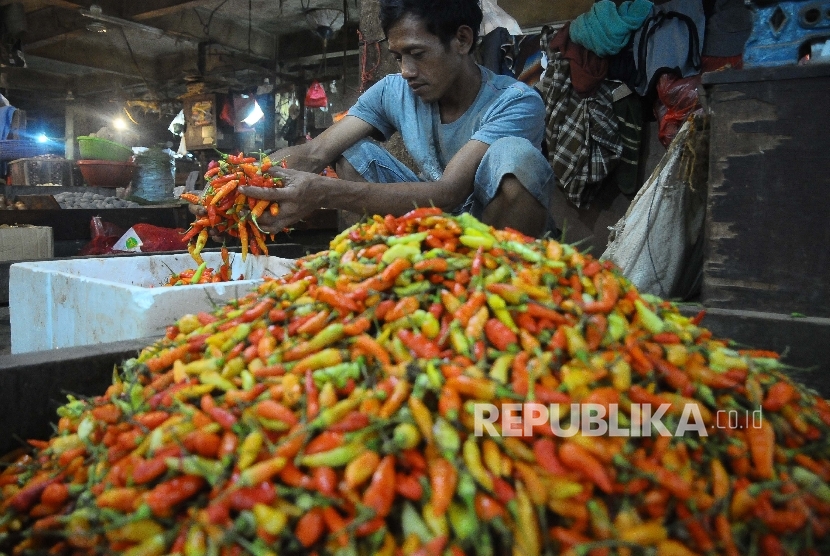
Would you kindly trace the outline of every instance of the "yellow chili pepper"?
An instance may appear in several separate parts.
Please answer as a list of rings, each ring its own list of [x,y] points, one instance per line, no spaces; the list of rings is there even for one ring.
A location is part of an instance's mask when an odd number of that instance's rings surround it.
[[[646,546],[655,546],[669,537],[666,529],[662,522],[656,520],[654,521],[648,521],[638,525],[634,525],[624,530],[618,532],[619,538],[624,541]]]
[[[470,436],[464,443],[462,449],[462,453],[465,465],[476,482],[477,482],[488,491],[492,491],[493,487],[493,482],[492,478],[482,463],[481,455],[474,436]]]
[[[540,532],[535,510],[530,497],[520,481],[516,486],[516,506],[515,510],[516,526],[516,539],[520,553],[524,556],[535,556],[540,554],[541,548]]]
[[[412,413],[413,418],[420,431],[421,434],[428,444],[433,442],[432,430],[433,424],[432,414],[422,400],[414,396],[410,396],[408,402],[409,408]]]
[[[247,435],[240,446],[238,452],[239,454],[237,464],[240,470],[246,469],[254,463],[263,445],[264,439],[263,435],[260,431],[256,430]]]

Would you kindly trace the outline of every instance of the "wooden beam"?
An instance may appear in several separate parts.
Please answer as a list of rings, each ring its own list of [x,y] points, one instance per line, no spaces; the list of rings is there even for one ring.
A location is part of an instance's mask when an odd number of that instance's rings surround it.
[[[209,5],[216,3],[205,0],[146,0],[142,2],[135,2],[131,3],[125,16],[135,21],[145,21],[176,14],[185,10],[200,8],[210,9]]]
[[[593,0],[571,0],[567,2],[552,2],[548,0],[499,0],[498,5],[516,20],[522,28],[534,27],[550,23],[570,20],[589,10],[593,4]]]
[[[27,32],[24,36],[23,45],[26,52],[33,52],[45,47],[65,40],[75,35],[85,31],[86,24],[90,21],[81,15],[78,9],[70,9],[63,7],[53,6],[34,11],[26,15]]]
[[[205,24],[193,10],[188,10],[172,15],[152,19],[152,25],[164,29],[174,30],[177,34],[201,41],[210,41],[225,48],[263,60],[273,60],[275,56],[275,49],[276,41],[274,36],[256,28],[251,29],[249,42],[249,31],[247,23],[242,24],[237,20],[226,18],[214,17],[209,30],[209,34],[205,34]]]
[[[0,87],[4,88],[34,91],[41,91],[45,90],[65,93],[71,86],[74,80],[65,76],[52,73],[33,70],[28,68],[5,67],[0,69]]]

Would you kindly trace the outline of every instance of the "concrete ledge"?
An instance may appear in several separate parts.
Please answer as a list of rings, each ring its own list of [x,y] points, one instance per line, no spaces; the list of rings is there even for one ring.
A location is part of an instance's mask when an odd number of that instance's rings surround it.
[[[776,351],[784,355],[781,361],[803,370],[790,372],[792,377],[807,386],[814,389],[825,398],[830,398],[830,319],[813,317],[796,317],[784,314],[755,311],[706,308],[706,315],[701,324],[712,331],[718,337],[732,339],[743,347],[772,350]],[[679,308],[684,314],[694,315],[704,306],[684,305]]]

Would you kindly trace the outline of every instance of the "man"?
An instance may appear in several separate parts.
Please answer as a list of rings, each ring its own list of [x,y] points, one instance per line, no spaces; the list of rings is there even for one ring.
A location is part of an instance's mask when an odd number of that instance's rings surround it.
[[[544,102],[534,90],[506,76],[498,76],[475,63],[473,52],[483,15],[476,0],[380,0],[380,21],[390,49],[400,64],[401,73],[387,76],[364,93],[345,117],[310,142],[272,153],[272,160],[284,159],[288,169],[272,168],[271,173],[284,179],[283,189],[241,188],[247,196],[278,201],[281,211],[275,219],[261,218],[262,229],[275,232],[307,216],[318,207],[342,209],[363,214],[402,214],[416,206],[437,206],[448,212],[468,212],[496,227],[510,227],[536,237],[546,230],[549,198],[554,183],[552,169],[540,150],[544,132]],[[386,139],[398,130],[420,171],[417,175],[369,138]],[[330,163],[335,163],[339,181],[317,175]]]

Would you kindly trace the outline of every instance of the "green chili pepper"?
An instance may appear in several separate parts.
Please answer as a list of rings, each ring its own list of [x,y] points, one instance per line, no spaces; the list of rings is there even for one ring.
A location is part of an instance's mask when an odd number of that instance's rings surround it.
[[[474,511],[471,507],[454,502],[449,506],[448,513],[450,524],[457,537],[462,541],[466,540],[476,533],[478,526],[478,520]]]
[[[665,327],[664,321],[646,306],[641,300],[637,299],[634,303],[638,315],[644,327],[653,334],[658,334],[664,331]]]
[[[208,459],[198,456],[189,456],[185,457],[169,457],[164,460],[169,469],[179,471],[186,474],[204,477],[212,486],[218,483],[225,471],[225,467],[220,461]]]
[[[428,236],[428,232],[424,231],[401,236],[390,236],[386,241],[387,245],[392,246],[402,244],[413,244],[422,242]]]
[[[470,357],[470,347],[467,339],[458,321],[453,320],[450,325],[450,341],[455,351],[459,354]]]
[[[533,263],[538,263],[543,260],[543,256],[529,247],[515,241],[505,241],[502,246],[507,250],[517,254],[527,261]]]
[[[421,254],[420,246],[406,243],[399,243],[391,246],[389,249],[385,251],[381,257],[381,261],[386,264],[388,264],[397,259],[401,258],[411,260],[416,256]]]
[[[603,344],[619,341],[624,338],[628,331],[628,322],[625,317],[615,311],[609,314],[607,318],[608,324],[608,329]]]
[[[405,450],[414,448],[420,443],[421,435],[417,427],[411,423],[405,422],[397,425],[394,430],[393,435],[393,442],[398,449]]]
[[[247,338],[251,331],[251,325],[247,323],[242,323],[237,326],[229,339],[224,342],[220,348],[221,352],[226,352],[230,350],[238,344]]]
[[[203,372],[199,376],[199,381],[203,384],[209,384],[215,386],[220,389],[225,391],[234,390],[236,389],[236,385],[221,376],[217,371]]]
[[[505,265],[500,265],[502,266],[497,267],[494,271],[485,277],[483,281],[485,286],[495,283],[498,283],[503,281],[510,276],[511,270],[509,266]]]
[[[303,466],[310,467],[340,467],[347,464],[363,452],[366,448],[363,441],[357,441],[352,443],[323,452],[301,456],[298,463]]]
[[[424,293],[428,291],[433,287],[432,283],[426,280],[415,282],[405,286],[401,286],[393,288],[394,293],[399,297],[405,297]]]
[[[312,350],[320,350],[341,339],[344,335],[344,325],[338,321],[327,326],[308,341],[308,347]]]
[[[341,388],[345,386],[346,382],[349,378],[356,379],[360,378],[360,364],[356,362],[347,362],[317,370],[313,372],[313,379],[316,385],[320,387],[329,382],[333,382],[336,387]]]
[[[433,426],[433,436],[439,447],[443,452],[451,454],[450,458],[459,451],[461,444],[460,438],[458,432],[452,425],[442,418],[437,418]]]
[[[795,466],[792,471],[792,476],[794,481],[805,490],[810,492],[826,503],[830,503],[830,486],[814,473],[800,466]]]
[[[422,542],[427,542],[432,539],[434,535],[429,529],[417,511],[410,502],[405,502],[402,509],[401,520],[403,531],[404,538],[408,538],[411,534],[415,534]]]
[[[202,262],[198,267],[196,271],[192,277],[190,281],[191,284],[197,284],[201,278],[207,266],[207,262]]]

